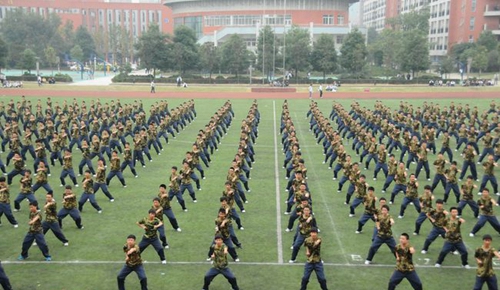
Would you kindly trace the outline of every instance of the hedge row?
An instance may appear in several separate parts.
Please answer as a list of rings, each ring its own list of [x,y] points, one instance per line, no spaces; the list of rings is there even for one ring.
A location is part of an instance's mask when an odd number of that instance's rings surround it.
[[[37,81],[37,76],[35,75],[22,75],[20,76],[7,76],[7,80],[10,81]],[[57,74],[53,76],[56,82],[73,82],[72,78],[69,75],[65,74]],[[49,76],[45,76],[41,78],[45,78],[48,82]]]

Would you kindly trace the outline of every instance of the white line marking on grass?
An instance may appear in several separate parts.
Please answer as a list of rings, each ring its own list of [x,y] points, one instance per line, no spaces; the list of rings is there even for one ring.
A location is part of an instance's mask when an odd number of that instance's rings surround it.
[[[2,264],[6,264],[19,265],[23,264],[42,265],[92,265],[120,265],[124,264],[124,261],[83,261],[79,260],[67,261],[53,261],[48,262],[44,261],[2,261]],[[349,263],[324,263],[323,266],[334,267],[363,267],[367,268],[371,267],[386,268],[394,268],[396,264],[374,264],[366,265],[362,263],[351,264]],[[236,265],[253,266],[304,266],[304,263],[294,263],[294,264],[270,262],[235,262],[230,264],[232,266]],[[174,262],[167,262],[167,264],[172,265],[210,265],[210,262],[198,261],[189,262],[187,261],[176,261]],[[435,268],[434,265],[421,265],[417,264],[415,268]],[[440,268],[449,269],[462,269],[462,266],[443,266]],[[144,261],[143,264],[154,265],[156,264],[161,265],[160,261],[151,262],[149,261]],[[476,267],[472,267],[473,270]]]
[[[335,236],[342,255],[347,264],[350,265],[350,262],[347,256],[346,252],[344,248],[341,240],[338,234],[338,230],[329,207],[325,198],[325,193],[321,184],[321,182],[318,183],[319,190],[323,204],[326,210],[330,220],[333,230]],[[310,168],[309,172],[312,172],[316,179],[319,180],[319,177],[317,173],[313,161],[314,166],[308,167]],[[312,161],[312,158],[308,148],[304,148],[307,155],[310,161]],[[301,127],[300,122],[296,122],[296,127],[303,136]],[[298,120],[297,114],[294,112],[295,120]]]
[[[278,149],[277,132],[276,103],[277,102],[273,101],[273,134],[274,138],[275,172],[276,209],[276,221],[277,241],[278,259],[278,263],[283,264],[283,248],[281,216],[280,188],[279,175]]]

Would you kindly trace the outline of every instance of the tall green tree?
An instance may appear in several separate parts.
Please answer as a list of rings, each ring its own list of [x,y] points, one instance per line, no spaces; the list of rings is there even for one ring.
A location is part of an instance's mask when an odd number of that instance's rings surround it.
[[[21,68],[27,70],[29,74],[31,74],[31,70],[36,67],[37,57],[36,53],[33,50],[29,49],[25,49],[22,54],[21,64]]]
[[[309,59],[311,51],[311,48],[309,36],[309,32],[305,29],[300,28],[294,25],[286,34],[286,65],[293,70],[297,79],[298,79],[298,72],[301,70],[309,70]]]
[[[69,53],[74,44],[75,35],[74,26],[73,22],[71,20],[67,20],[63,25],[59,27],[58,32],[60,35],[62,39],[62,44],[63,48],[62,51],[58,51],[61,53]]]
[[[240,73],[244,71],[248,68],[250,64],[250,60],[248,51],[246,47],[246,44],[241,36],[233,34],[222,44],[221,51],[221,55],[223,55],[222,62],[223,68],[229,72],[233,74],[238,78]]]
[[[80,46],[83,52],[83,58],[86,59],[90,59],[95,53],[96,49],[94,41],[92,37],[85,26],[79,26],[76,31],[75,34],[75,44]]]
[[[477,41],[477,45],[483,46],[489,51],[497,50],[498,48],[499,43],[497,38],[490,30],[486,30],[481,33]]]
[[[428,39],[427,35],[416,29],[402,32],[402,48],[399,52],[399,58],[402,70],[404,71],[411,72],[413,78],[415,73],[424,70],[428,69],[430,64],[429,55],[429,48]]]
[[[407,13],[403,13],[398,16],[394,18],[387,19],[387,24],[391,26],[393,30],[405,31],[414,30],[418,30],[423,33],[428,33],[429,29],[429,23],[430,13],[429,9],[421,9],[419,10],[414,10]]]
[[[274,69],[278,61],[282,59],[279,47],[280,43],[273,30],[270,26],[264,26],[259,32],[257,40],[257,67],[262,70],[266,75],[268,79],[271,79],[274,74]]]
[[[178,27],[174,30],[173,42],[170,46],[171,57],[173,62],[173,68],[177,70],[183,75],[187,70],[195,69],[199,64],[198,45],[196,42],[197,40],[194,30],[186,26],[183,25]]]
[[[351,73],[360,73],[363,69],[366,63],[366,59],[368,52],[365,44],[365,40],[363,34],[357,29],[355,29],[346,36],[340,52],[341,54],[340,59],[340,63],[342,67]]]
[[[49,14],[46,18],[36,13],[26,12],[22,9],[14,9],[7,13],[2,21],[0,28],[0,32],[8,47],[9,57],[8,57],[10,65],[15,66],[21,60],[24,50],[28,48],[37,53],[42,54],[44,49],[50,45],[54,47],[58,46],[61,38],[58,29],[61,23],[60,17],[55,14]]]
[[[148,28],[148,30],[139,37],[138,42],[134,46],[137,52],[136,57],[140,59],[141,66],[153,70],[153,76],[157,69],[162,69],[166,70],[170,68],[170,63],[166,60],[169,53],[167,45],[168,36],[160,31],[158,24],[151,24]]]
[[[219,48],[215,46],[213,42],[207,42],[200,46],[199,53],[201,67],[204,71],[208,71],[209,73],[210,82],[212,82],[212,74],[215,69],[218,65],[219,62],[217,49]]]
[[[51,67],[52,71],[52,76],[53,74],[53,69],[54,67],[57,63],[58,59],[58,55],[56,51],[53,47],[49,46],[44,50],[45,60],[47,64]]]
[[[483,71],[487,69],[488,65],[488,51],[486,47],[478,45],[474,47],[469,49],[464,52],[465,56],[467,56],[467,59],[472,59],[471,68],[478,71],[479,75],[480,76]]]
[[[330,35],[322,34],[314,44],[311,55],[311,62],[314,69],[323,73],[323,79],[325,82],[326,73],[330,73],[334,72],[337,66],[337,52],[335,48],[335,44],[332,36]]]
[[[80,62],[83,63],[85,58],[84,53],[81,47],[77,44],[70,50],[71,58]]]
[[[8,46],[6,42],[1,38],[0,39],[0,71],[1,73],[1,69],[6,67],[7,63],[7,58],[9,53],[8,50]]]

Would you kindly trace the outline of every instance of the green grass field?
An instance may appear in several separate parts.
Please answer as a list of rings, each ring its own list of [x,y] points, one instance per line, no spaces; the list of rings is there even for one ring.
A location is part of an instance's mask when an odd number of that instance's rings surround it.
[[[134,223],[146,216],[159,185],[167,182],[171,165],[179,166],[187,149],[195,139],[197,133],[219,107],[223,105],[223,100],[195,100],[198,116],[176,139],[172,139],[159,157],[152,149],[153,163],[146,163],[146,168],[137,167],[139,178],[135,179],[128,169],[124,173],[128,187],[123,189],[115,178],[109,188],[116,200],[111,204],[100,191],[96,198],[104,211],[100,215],[87,203],[82,214],[84,229],[79,231],[69,217],[64,220],[64,233],[70,241],[69,247],[65,247],[49,232],[46,237],[53,260],[47,263],[36,246],[31,248],[29,260],[21,262],[15,261],[21,250],[21,243],[27,230],[28,212],[27,201],[23,202],[21,211],[14,214],[21,226],[17,229],[12,228],[4,217],[0,237],[2,263],[15,289],[116,289],[116,276],[123,264],[122,246],[128,233],[142,236],[142,230]],[[244,248],[238,251],[241,263],[229,263],[242,290],[281,289],[299,289],[306,250],[301,250],[296,264],[288,265],[293,234],[285,232],[288,216],[284,215],[286,195],[282,153],[278,128],[283,100],[259,100],[260,120],[259,137],[255,146],[256,161],[251,172],[249,202],[241,216],[245,230],[236,232]],[[314,202],[314,210],[323,240],[322,252],[329,289],[349,289],[358,290],[385,289],[396,262],[387,247],[381,246],[370,267],[363,264],[369,249],[373,223],[368,222],[362,234],[355,235],[357,220],[364,210],[358,206],[355,218],[348,218],[348,207],[343,204],[347,185],[342,193],[336,193],[338,181],[332,181],[332,172],[323,161],[322,147],[316,143],[305,116],[309,105],[309,100],[290,100],[289,105],[308,170],[308,182]],[[205,170],[207,179],[202,181],[202,190],[197,192],[198,203],[194,204],[186,193],[185,197],[189,211],[184,213],[176,202],[172,206],[183,232],[175,232],[166,220],[166,231],[170,246],[166,253],[168,264],[162,265],[152,246],[143,252],[150,289],[202,289],[204,273],[212,266],[205,260],[214,232],[213,220],[217,214],[219,197],[223,189],[227,170],[237,149],[241,121],[246,115],[253,100],[233,100],[233,107],[236,115],[232,126],[213,155],[210,167]],[[459,256],[448,255],[440,270],[433,267],[443,243],[441,239],[435,240],[426,256],[419,253],[431,225],[426,220],[418,237],[411,236],[410,242],[418,251],[414,257],[417,269],[425,289],[472,289],[476,271],[461,269]],[[413,232],[417,212],[411,207],[407,208],[404,219],[396,219],[402,198],[401,193],[390,211],[396,222],[393,230],[396,237],[403,232]],[[475,222],[470,209],[466,208],[463,217],[467,221],[463,228],[463,235],[469,254],[469,262],[474,268],[473,250],[481,244],[481,237],[471,238],[467,236]],[[49,180],[60,207],[62,191],[59,180],[60,166],[56,165]],[[366,173],[368,183],[375,186],[377,196],[391,196],[380,192],[384,180],[372,181],[374,163]],[[211,289],[229,289],[229,283],[219,276],[211,285]],[[319,100],[319,106],[325,115],[330,115],[332,100]],[[133,273],[126,281],[127,289],[139,289],[138,279]],[[480,111],[488,107],[488,102],[471,99],[460,102],[479,105]],[[19,175],[11,188],[11,201],[16,197]],[[320,289],[313,273],[308,289]],[[478,234],[493,233],[493,229],[487,224]],[[75,150],[73,161],[76,166],[79,162],[81,154]],[[399,104],[399,100],[386,100],[385,104],[395,107]],[[183,100],[174,99],[169,101],[172,109]],[[435,192],[436,197],[442,197],[444,190],[439,186]],[[43,188],[35,194],[43,202],[44,193]],[[398,289],[412,289],[405,280]],[[375,99],[361,103],[367,107],[372,107]],[[443,105],[448,104],[447,100],[431,100]],[[421,174],[420,187],[428,183]],[[152,101],[144,99],[144,107],[148,108]],[[493,244],[498,245],[499,235],[495,234]],[[422,104],[424,100],[413,101],[414,106]],[[78,197],[82,194],[81,187],[76,189]],[[347,108],[350,100],[340,102]],[[28,166],[32,168],[32,161],[29,157]],[[133,100],[121,100],[124,104]],[[5,102],[11,98],[0,98]],[[484,170],[478,169],[480,176]]]

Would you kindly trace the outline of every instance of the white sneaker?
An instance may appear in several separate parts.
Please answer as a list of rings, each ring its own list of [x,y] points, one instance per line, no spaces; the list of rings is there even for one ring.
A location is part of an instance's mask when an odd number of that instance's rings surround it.
[[[99,210],[98,213],[101,214],[102,212],[102,210]]]
[[[391,205],[394,203],[391,201],[388,203]]]
[[[289,260],[290,265],[291,264],[295,263],[295,260]]]
[[[441,266],[441,264],[437,263],[435,265],[436,268],[440,268]]]
[[[166,264],[166,260],[162,260],[161,262],[162,264]]]
[[[111,199],[108,201],[113,202],[114,202],[114,199]]]
[[[188,212],[188,209],[185,209],[182,211],[187,212]]]
[[[422,250],[421,253],[423,254],[427,254],[427,251],[426,250]]]
[[[135,178],[138,178],[138,175],[135,175]]]
[[[456,249],[453,253],[452,251],[453,255],[459,255],[460,254]]]
[[[245,210],[240,211],[243,213],[244,213],[247,211]]]
[[[467,265],[463,265],[462,267],[468,270],[468,269],[472,269],[471,268],[467,263]]]
[[[427,181],[431,181],[430,177],[429,179],[428,177]]]
[[[51,175],[52,174],[48,174],[49,178]]]
[[[79,184],[76,184],[75,187],[79,187]]]
[[[294,247],[293,248],[293,244],[290,248],[292,251]]]
[[[334,181],[338,179],[334,177],[332,178]]]
[[[415,236],[419,235],[419,233],[415,232],[413,232],[414,237]]]
[[[66,247],[69,246],[69,243],[67,242],[62,245]]]
[[[362,232],[357,230],[355,232],[356,234],[360,234]]]
[[[378,180],[376,179],[378,178],[373,178],[374,181]]]
[[[380,191],[383,193],[386,193],[386,191],[384,190]]]
[[[472,232],[471,234],[470,232],[469,237],[474,237],[475,236]]]
[[[287,232],[291,232],[291,229],[287,228],[286,229],[285,231]]]
[[[356,215],[352,214],[349,214],[349,217],[354,217]]]
[[[398,216],[399,219],[403,219],[405,217],[401,215]]]
[[[61,184],[60,183],[60,187],[63,187],[65,185]]]
[[[167,245],[163,248],[168,249],[169,249],[169,245]]]
[[[239,230],[244,230],[244,227],[240,227]]]
[[[370,265],[371,263],[371,261],[367,260],[365,260],[364,264],[366,265]]]
[[[237,258],[233,261],[236,262],[240,262],[240,260],[241,259]]]
[[[208,262],[212,261],[210,257],[205,260]]]
[[[182,232],[182,229],[181,228],[177,228],[176,231],[178,232]]]
[[[284,212],[285,215],[290,215],[290,212]]]
[[[13,225],[14,228],[18,228],[19,226],[20,225],[17,224]]]

